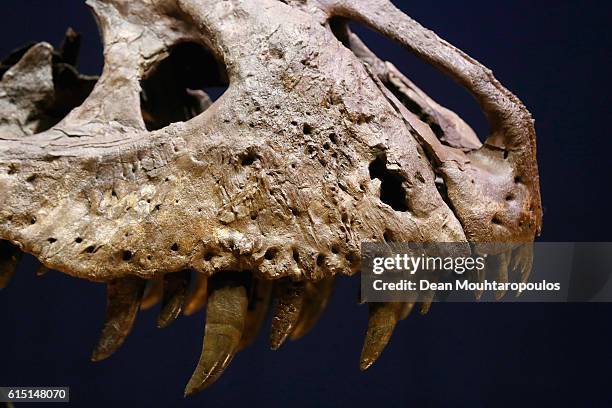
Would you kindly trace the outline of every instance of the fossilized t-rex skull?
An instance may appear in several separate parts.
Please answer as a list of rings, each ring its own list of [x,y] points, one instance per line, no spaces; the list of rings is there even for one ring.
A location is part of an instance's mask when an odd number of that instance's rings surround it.
[[[352,274],[359,270],[361,241],[462,242],[531,242],[540,229],[541,211],[533,123],[528,111],[486,68],[401,13],[388,0],[131,0],[89,0],[103,32],[105,67],[100,79],[82,77],[74,70],[76,36],[71,33],[60,53],[44,42],[21,50],[4,62],[0,89],[0,237],[2,244],[1,285],[6,285],[21,252],[31,253],[50,269],[108,284],[108,319],[92,359],[104,359],[119,347],[129,331],[140,305],[147,308],[163,297],[159,326],[168,325],[182,310],[189,315],[207,303],[207,317],[203,353],[185,392],[189,395],[214,381],[238,350],[254,340],[273,293],[277,298],[270,338],[274,349],[288,337],[299,338],[313,325],[326,304],[335,274]],[[359,22],[391,38],[458,81],[474,95],[490,121],[491,133],[483,145],[459,117],[430,99],[391,64],[378,59],[347,27],[347,21]],[[366,369],[383,349],[397,320],[406,316],[414,304],[372,304],[361,364]],[[526,272],[532,261],[528,250],[522,248],[492,254],[502,280],[511,266]],[[187,89],[191,80],[196,87],[227,84],[228,90],[212,104],[203,92]],[[189,48],[209,50],[198,58]],[[174,69],[164,63],[174,58]],[[189,291],[189,277],[196,279]]]

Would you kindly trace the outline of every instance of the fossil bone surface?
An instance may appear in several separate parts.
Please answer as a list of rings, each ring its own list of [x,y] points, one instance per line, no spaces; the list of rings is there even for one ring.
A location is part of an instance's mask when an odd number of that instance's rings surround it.
[[[108,285],[107,321],[93,359],[107,358],[125,339],[140,307],[163,303],[158,323],[163,328],[182,313],[192,314],[208,302],[204,351],[185,393],[192,394],[213,382],[242,347],[250,343],[264,320],[271,297],[277,298],[270,340],[275,349],[287,338],[297,339],[312,327],[328,301],[336,274],[352,275],[359,270],[361,241],[427,242],[471,242],[498,262],[502,277],[511,265],[526,276],[532,255],[522,247],[499,254],[486,243],[531,243],[542,227],[534,125],[528,110],[484,66],[402,13],[386,0],[228,0],[87,0],[97,17],[104,43],[104,71],[98,79],[81,75],[74,68],[79,37],[70,30],[60,51],[43,42],[15,51],[0,67],[0,287],[7,285],[21,252],[33,254],[45,267]],[[348,28],[351,21],[378,31],[454,79],[472,93],[490,122],[490,133],[483,144],[462,119],[430,98],[391,64],[381,60]],[[372,305],[361,368],[371,365],[388,342],[395,324],[409,313],[413,305]],[[228,86],[214,103],[200,87]],[[419,308],[426,313],[432,301],[428,296]],[[190,274],[195,274],[194,287],[189,291]]]

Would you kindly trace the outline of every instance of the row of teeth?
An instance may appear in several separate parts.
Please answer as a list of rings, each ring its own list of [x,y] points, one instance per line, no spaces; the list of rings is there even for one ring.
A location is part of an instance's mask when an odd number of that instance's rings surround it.
[[[91,361],[101,361],[112,355],[123,343],[130,332],[139,310],[146,310],[161,302],[157,323],[160,328],[166,327],[182,314],[189,316],[206,307],[206,320],[202,354],[196,367],[185,389],[185,396],[191,395],[207,387],[218,379],[238,351],[242,350],[254,341],[267,315],[272,298],[276,298],[268,341],[273,350],[278,349],[287,339],[296,340],[302,337],[315,325],[325,308],[331,295],[334,283],[334,277],[314,282],[294,282],[288,279],[273,281],[258,279],[247,273],[218,273],[209,278],[202,274],[184,271],[162,275],[149,281],[136,277],[128,277],[107,282],[107,301],[106,318],[99,341],[92,354]],[[368,303],[369,314],[368,324],[360,361],[360,368],[365,371],[376,361],[389,341],[398,321],[405,319],[418,303],[421,315],[429,311],[435,292],[423,292],[412,302]],[[496,256],[495,261],[500,265],[496,279],[507,277],[508,269],[520,272],[520,281],[527,281],[533,258],[529,254],[503,253]],[[7,285],[17,266],[22,252],[5,241],[0,241],[0,290]],[[474,276],[475,280],[483,281],[485,276]],[[506,293],[496,293],[495,298],[500,299]],[[482,293],[476,292],[475,296],[479,299]],[[44,273],[44,267],[36,273]]]

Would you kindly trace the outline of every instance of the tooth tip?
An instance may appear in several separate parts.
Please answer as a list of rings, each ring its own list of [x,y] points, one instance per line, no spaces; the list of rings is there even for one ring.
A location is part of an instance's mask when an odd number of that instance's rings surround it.
[[[283,339],[271,339],[270,342],[270,348],[275,351],[279,349],[285,341],[286,338],[281,338]]]
[[[369,369],[372,366],[376,359],[370,358],[365,358],[361,357],[363,358],[360,361],[360,371],[365,371]]]
[[[97,350],[93,352],[90,358],[91,362],[95,362],[93,363],[99,362],[109,357],[107,354]]]

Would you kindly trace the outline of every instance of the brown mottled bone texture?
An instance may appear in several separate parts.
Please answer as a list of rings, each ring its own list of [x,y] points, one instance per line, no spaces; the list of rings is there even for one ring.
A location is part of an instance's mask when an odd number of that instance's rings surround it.
[[[524,105],[495,79],[491,71],[400,12],[388,0],[230,0],[89,0],[103,34],[105,69],[98,80],[80,75],[74,70],[77,37],[71,32],[60,52],[43,42],[18,51],[0,66],[0,239],[37,257],[45,266],[79,277],[108,283],[131,277],[158,280],[164,273],[194,270],[203,276],[230,271],[249,271],[256,279],[312,282],[358,271],[361,241],[532,242],[542,226],[534,124]],[[491,132],[483,144],[457,115],[435,102],[388,62],[380,61],[348,27],[347,21],[357,22],[386,35],[457,81],[472,93],[490,121]],[[146,128],[163,114],[177,119],[176,112],[163,112],[164,105],[152,106],[141,90],[141,81],[155,78],[156,70],[177,44],[190,42],[206,47],[222,68],[207,69],[230,84],[226,92],[213,104],[203,92],[190,90],[184,120],[150,131]],[[498,255],[501,266],[525,271],[531,263],[529,251],[517,250]],[[248,327],[258,327],[261,311],[267,309],[267,299],[257,309],[239,310]],[[296,313],[290,327],[311,326],[307,316],[320,314],[315,305],[312,311]],[[206,301],[206,289],[191,292],[187,314]],[[315,302],[306,299],[305,304],[325,305],[328,291]],[[169,316],[177,317],[181,309],[177,302]],[[482,251],[496,252],[492,246],[482,246]],[[148,294],[144,304],[155,304]],[[180,300],[187,296],[181,285]]]

